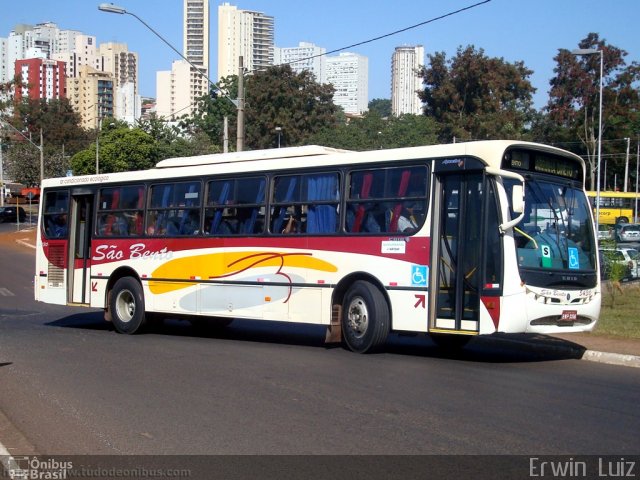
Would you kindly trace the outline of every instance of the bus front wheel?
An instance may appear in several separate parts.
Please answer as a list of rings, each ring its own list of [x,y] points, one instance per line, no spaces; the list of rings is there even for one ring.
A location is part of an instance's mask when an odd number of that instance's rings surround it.
[[[140,283],[136,280],[130,277],[123,277],[116,281],[110,295],[110,312],[114,326],[119,333],[132,334],[140,330],[145,322],[145,310],[143,292]]]
[[[342,316],[342,328],[344,341],[349,349],[355,352],[362,353],[374,351],[385,343],[390,327],[390,318],[389,307],[384,296],[381,291],[369,282],[360,280],[354,283],[348,290],[343,303]]]

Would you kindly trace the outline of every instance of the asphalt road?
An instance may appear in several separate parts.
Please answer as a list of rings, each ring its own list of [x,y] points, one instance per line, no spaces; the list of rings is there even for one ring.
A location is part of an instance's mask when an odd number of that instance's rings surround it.
[[[640,451],[639,369],[584,362],[541,349],[521,349],[518,344],[475,339],[461,354],[451,355],[438,349],[425,337],[392,336],[383,354],[361,355],[323,346],[323,328],[239,320],[220,332],[199,333],[186,323],[173,321],[147,334],[132,336],[119,335],[93,310],[36,304],[32,299],[33,251],[1,248],[0,257],[0,409],[10,426],[0,430],[0,442],[7,446],[30,445],[36,452],[52,454],[362,454],[438,454],[637,455]]]

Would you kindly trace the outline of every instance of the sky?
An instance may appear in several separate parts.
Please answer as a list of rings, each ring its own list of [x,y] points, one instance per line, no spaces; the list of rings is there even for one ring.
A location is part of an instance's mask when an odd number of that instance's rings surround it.
[[[427,63],[429,54],[444,52],[448,58],[455,56],[457,48],[471,45],[483,50],[487,56],[501,58],[508,62],[522,61],[533,73],[529,79],[537,91],[534,95],[534,105],[540,109],[548,100],[549,81],[553,76],[554,58],[560,48],[572,49],[591,32],[597,33],[610,44],[627,51],[626,63],[640,62],[640,0],[492,0],[465,11],[370,43],[345,50],[366,56],[369,60],[369,99],[390,97],[391,58],[396,46],[424,45]],[[421,23],[477,3],[483,0],[323,0],[310,2],[306,0],[227,0],[240,9],[258,11],[275,17],[275,44],[279,47],[297,46],[300,41],[310,42],[332,51]],[[142,96],[156,97],[155,71],[170,70],[172,61],[179,59],[178,55],[133,16],[101,12],[97,7],[103,0],[0,0],[0,37],[7,37],[17,23],[35,24],[49,21],[57,23],[60,29],[78,30],[97,37],[97,43],[112,41],[128,44],[129,50],[139,53],[140,72],[139,85]],[[115,0],[115,4],[137,15],[159,33],[178,50],[182,51],[183,0]],[[210,0],[211,33],[210,60],[213,80],[217,79],[217,11],[221,0]]]

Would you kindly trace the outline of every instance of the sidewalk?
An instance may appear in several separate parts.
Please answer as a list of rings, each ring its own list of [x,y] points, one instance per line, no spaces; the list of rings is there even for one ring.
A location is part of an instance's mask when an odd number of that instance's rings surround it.
[[[631,339],[603,336],[592,333],[566,333],[568,334],[544,335],[504,335],[496,334],[495,339],[499,341],[525,343],[531,348],[549,349],[559,352],[565,352],[576,358],[603,363],[631,366],[640,368],[640,339]],[[0,234],[0,248],[35,249],[35,228]]]

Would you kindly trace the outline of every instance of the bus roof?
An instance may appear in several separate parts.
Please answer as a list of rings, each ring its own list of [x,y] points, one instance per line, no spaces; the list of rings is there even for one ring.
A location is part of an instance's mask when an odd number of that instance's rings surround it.
[[[584,160],[575,154],[550,146],[530,142],[506,140],[486,140],[469,142],[365,151],[349,151],[314,145],[307,146],[237,152],[167,159],[159,162],[155,168],[145,170],[43,179],[43,187],[74,186],[155,179],[159,180],[193,176],[271,171],[289,169],[293,166],[300,168],[335,165],[352,165],[415,159],[446,158],[454,158],[462,156],[472,156],[483,160],[488,166],[500,168],[504,151],[509,148],[525,148],[564,156],[574,159],[584,171]]]
[[[156,164],[156,168],[184,167],[189,166],[217,164],[225,163],[249,161],[312,156],[324,155],[350,152],[347,150],[343,150],[315,145],[310,146],[292,147],[225,153],[173,158],[162,160]]]

